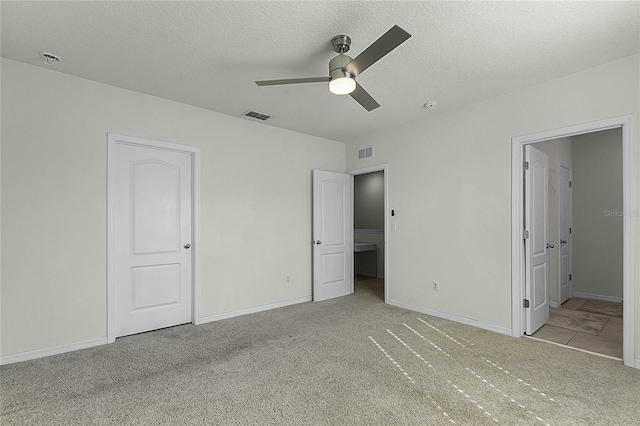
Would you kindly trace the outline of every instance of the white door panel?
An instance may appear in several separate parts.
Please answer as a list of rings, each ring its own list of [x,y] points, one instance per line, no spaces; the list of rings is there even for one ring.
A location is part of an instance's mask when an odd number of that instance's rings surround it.
[[[192,322],[192,257],[190,248],[192,235],[192,156],[188,153],[118,142],[115,148],[115,193],[113,198],[115,262],[115,299],[116,309],[115,322],[116,336],[122,336],[184,323]]]
[[[132,186],[133,207],[134,253],[138,255],[167,252],[178,252],[180,245],[180,169],[167,163],[155,161],[144,161],[131,164],[132,172],[130,185]]]
[[[145,309],[163,306],[179,304],[181,299],[180,294],[180,289],[181,271],[180,264],[167,264],[165,265],[159,265],[132,267],[131,269],[133,273],[131,284],[133,288],[133,311],[139,311]]]
[[[549,307],[550,299],[548,238],[549,234],[548,217],[548,156],[530,145],[525,145],[525,158],[529,165],[525,173],[525,228],[529,233],[529,237],[525,239],[525,261],[526,265],[525,280],[525,296],[529,303],[529,307],[526,311],[526,334],[531,335],[549,320]]]
[[[572,297],[571,262],[572,245],[571,224],[572,211],[571,176],[571,170],[567,167],[560,165],[558,169],[559,171],[559,230],[560,240],[559,242],[560,290],[559,300],[561,304]]]
[[[352,225],[353,221],[352,204],[352,176],[345,174],[314,170],[313,177],[313,300],[318,301],[350,294],[353,290],[353,252]]]

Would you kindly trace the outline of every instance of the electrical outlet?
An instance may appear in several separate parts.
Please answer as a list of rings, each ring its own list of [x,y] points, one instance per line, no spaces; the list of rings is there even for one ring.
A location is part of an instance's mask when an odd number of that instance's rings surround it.
[[[290,276],[286,276],[286,283],[290,283],[291,282],[291,278]]]
[[[439,282],[434,280],[433,283],[433,290],[435,291],[439,291]]]

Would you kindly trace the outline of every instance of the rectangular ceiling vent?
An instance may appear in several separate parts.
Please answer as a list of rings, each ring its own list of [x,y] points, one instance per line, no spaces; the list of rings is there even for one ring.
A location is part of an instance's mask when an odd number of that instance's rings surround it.
[[[373,157],[373,147],[366,147],[358,150],[358,160],[360,160]]]
[[[242,115],[247,117],[256,119],[264,121],[272,117],[271,116],[263,113],[262,113],[251,110],[246,110]]]

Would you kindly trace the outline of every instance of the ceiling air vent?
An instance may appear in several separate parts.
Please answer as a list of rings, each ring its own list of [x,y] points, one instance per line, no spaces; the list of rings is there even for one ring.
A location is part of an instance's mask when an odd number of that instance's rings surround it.
[[[373,157],[373,147],[365,147],[367,148],[362,148],[358,150],[358,160],[360,160]]]
[[[250,110],[246,110],[242,115],[247,117],[256,119],[264,121],[270,118],[271,118],[271,116],[266,114]]]

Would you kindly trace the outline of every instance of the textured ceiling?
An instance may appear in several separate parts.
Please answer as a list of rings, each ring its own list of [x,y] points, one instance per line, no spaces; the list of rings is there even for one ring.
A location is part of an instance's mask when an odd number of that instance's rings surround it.
[[[386,128],[533,85],[639,52],[639,2],[474,2],[405,1],[381,2],[349,1],[162,2],[1,1],[1,56],[44,67],[39,51],[53,52],[64,59],[50,68],[58,71],[235,116],[250,108],[273,116],[266,124],[340,141],[349,141]],[[358,82],[383,106],[369,113],[348,96],[331,95],[325,83],[285,86],[257,87],[253,80],[321,76],[328,75],[328,62],[334,55],[329,41],[336,34],[347,34],[353,39],[349,54],[354,57],[395,24],[412,34],[411,38],[358,77]],[[438,109],[425,110],[424,102],[437,99]]]

